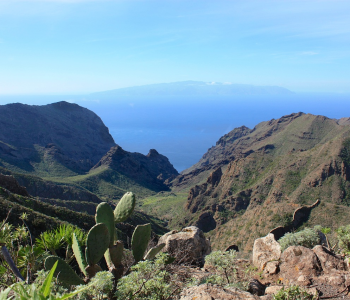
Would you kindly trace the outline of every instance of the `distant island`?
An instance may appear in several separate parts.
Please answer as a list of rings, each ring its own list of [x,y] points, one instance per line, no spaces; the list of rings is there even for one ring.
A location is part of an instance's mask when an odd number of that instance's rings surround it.
[[[240,96],[245,95],[249,96],[264,95],[287,95],[294,94],[293,92],[285,88],[277,86],[258,86],[246,84],[221,83],[216,82],[188,81],[180,81],[182,82],[164,83],[154,84],[124,88],[94,93],[90,96],[114,97],[119,96]]]

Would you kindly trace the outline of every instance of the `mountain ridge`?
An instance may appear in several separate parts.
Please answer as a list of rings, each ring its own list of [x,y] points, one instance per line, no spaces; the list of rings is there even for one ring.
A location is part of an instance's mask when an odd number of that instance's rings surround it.
[[[107,164],[107,154],[118,148],[107,128],[99,117],[93,112],[76,104],[61,101],[56,103],[40,106],[31,106],[18,103],[0,106],[0,167],[15,173],[18,180],[34,195],[48,197],[53,196],[62,200],[76,198],[82,201],[101,201],[98,197],[118,199],[128,190],[133,189],[138,196],[144,196],[168,189],[164,182],[178,174],[166,157],[151,149],[148,156],[138,153],[132,153],[122,150],[124,159],[119,163],[115,156],[110,156],[110,165]],[[31,177],[19,176],[19,174],[34,175]],[[101,168],[96,167],[100,162]]]
[[[110,97],[121,96],[196,96],[200,95],[211,96],[216,96],[255,95],[289,95],[294,93],[285,88],[277,86],[258,86],[246,84],[238,84],[214,82],[192,81],[180,81],[182,82],[162,83],[145,85],[130,87],[116,89],[107,91],[103,91],[90,94],[90,96],[106,96]]]

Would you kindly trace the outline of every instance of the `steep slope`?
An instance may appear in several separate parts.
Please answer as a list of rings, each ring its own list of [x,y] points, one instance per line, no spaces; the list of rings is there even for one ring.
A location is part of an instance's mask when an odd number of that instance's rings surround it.
[[[65,102],[59,102],[42,106],[31,106],[18,103],[0,106],[0,172],[6,169],[12,172],[18,181],[25,186],[30,194],[35,196],[65,200],[74,200],[99,202],[101,197],[105,199],[118,199],[127,191],[133,191],[140,197],[169,189],[163,181],[172,179],[179,174],[173,167],[165,156],[159,154],[156,150],[152,149],[147,156],[137,153],[128,153],[115,144],[107,128],[96,114],[78,105]]]
[[[178,173],[166,157],[158,153],[155,149],[151,149],[146,156],[139,153],[131,153],[124,150],[118,145],[111,148],[109,152],[91,169],[93,170],[97,170],[101,168],[108,168],[116,171],[134,180],[140,184],[151,189],[160,191],[163,190],[167,190],[168,188],[164,183],[165,180],[170,180],[176,177]]]
[[[279,119],[261,123],[251,130],[245,127],[238,128],[221,138],[203,157],[197,164],[177,177],[173,182],[173,191],[184,191],[189,189],[188,197],[184,207],[184,221],[179,225],[195,224],[207,232],[216,246],[225,247],[232,243],[238,244],[241,249],[250,250],[254,239],[265,234],[275,227],[290,222],[292,213],[296,208],[306,204],[311,204],[320,199],[320,205],[313,209],[307,224],[321,224],[325,226],[335,227],[348,222],[347,215],[350,203],[350,127],[347,119],[335,120],[321,116],[299,113],[286,116]]]
[[[32,235],[36,237],[44,231],[56,228],[63,223],[69,223],[88,231],[95,223],[94,215],[96,211],[97,203],[78,201],[67,201],[52,199],[33,197],[28,194],[24,187],[20,186],[14,177],[10,175],[0,175],[0,220],[4,220],[11,209],[8,221],[14,225],[24,225],[20,218],[23,213],[27,214],[26,224],[28,225]],[[124,223],[117,224],[117,229],[119,229],[119,237],[126,241],[131,238],[134,226],[141,224],[151,223],[152,229],[156,234],[164,234],[167,230],[165,227],[165,222],[141,212],[134,212],[132,216]],[[114,209],[114,205],[111,202],[111,205]]]
[[[104,154],[115,144],[107,128],[96,114],[78,105],[65,102],[60,102],[42,106],[33,106],[16,103],[0,106],[0,164],[8,168],[24,173],[34,173],[48,176],[73,174],[85,172],[95,165]]]

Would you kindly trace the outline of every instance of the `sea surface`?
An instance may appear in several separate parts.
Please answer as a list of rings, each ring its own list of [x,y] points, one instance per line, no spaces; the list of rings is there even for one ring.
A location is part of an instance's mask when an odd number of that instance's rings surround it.
[[[300,112],[322,115],[332,118],[350,117],[350,94],[324,94],[307,93],[282,96],[250,96],[180,97],[123,97],[118,99],[105,97],[68,95],[12,96],[0,96],[0,104],[4,104],[18,102],[33,105],[42,105],[59,101],[66,101],[76,103],[93,111],[101,117],[117,144],[127,151],[136,152],[147,154],[150,149],[155,149],[160,153],[167,156],[176,169],[180,172],[196,163],[210,147],[214,146],[217,140],[223,135],[235,128],[243,125],[252,128],[260,122],[279,118],[284,115]]]

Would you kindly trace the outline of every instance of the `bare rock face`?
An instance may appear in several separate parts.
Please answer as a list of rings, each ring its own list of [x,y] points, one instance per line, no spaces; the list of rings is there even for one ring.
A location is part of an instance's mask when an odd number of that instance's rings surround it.
[[[315,254],[311,249],[301,246],[290,246],[282,253],[281,258],[282,263],[280,265],[280,278],[282,278],[283,283],[292,284],[303,284],[307,285],[309,282],[308,278],[316,277],[321,274],[322,268]]]
[[[259,297],[253,295],[247,292],[242,291],[234,288],[224,288],[217,285],[205,284],[201,284],[203,285],[195,286],[184,289],[180,295],[180,300],[191,300],[195,299],[208,300],[216,299],[225,300],[230,300],[234,299],[241,300],[250,300],[259,299]]]
[[[269,234],[266,236],[255,240],[253,250],[253,262],[254,266],[259,268],[259,270],[261,270],[265,268],[266,263],[270,261],[279,260],[279,259],[281,255],[281,248],[279,244],[275,239],[273,234]]]
[[[147,156],[139,153],[132,153],[124,150],[118,144],[110,149],[92,169],[93,170],[101,167],[107,167],[120,173],[132,179],[141,185],[156,191],[168,190],[169,189],[164,183],[164,181],[172,178],[178,175],[178,173],[171,163],[169,162],[168,158],[158,153],[155,149],[151,149]]]
[[[159,244],[164,243],[166,244],[162,251],[168,252],[172,256],[176,257],[177,262],[183,264],[196,264],[202,266],[204,263],[204,257],[211,252],[211,248],[210,243],[205,237],[202,231],[198,228],[194,226],[183,228],[181,232],[172,231],[162,236],[159,240]]]

